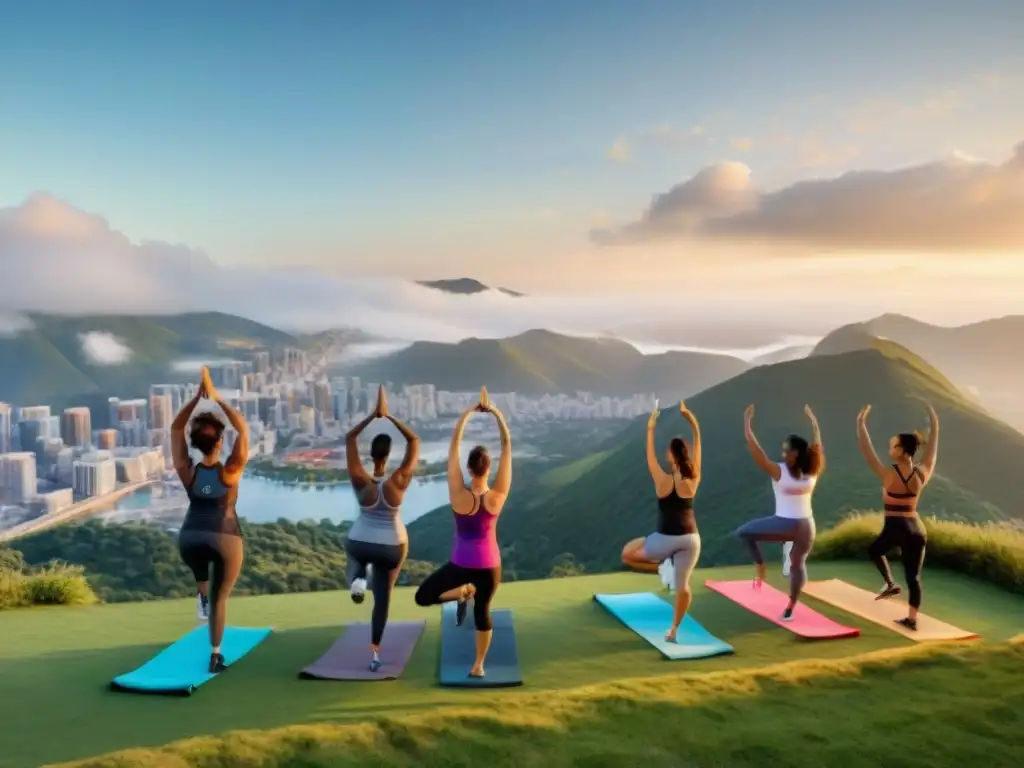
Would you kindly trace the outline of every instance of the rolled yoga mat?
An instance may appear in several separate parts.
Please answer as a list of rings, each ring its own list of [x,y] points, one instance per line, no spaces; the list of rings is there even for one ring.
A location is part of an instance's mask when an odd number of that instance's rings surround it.
[[[835,639],[856,637],[861,634],[858,628],[842,625],[815,611],[804,603],[797,603],[791,621],[784,621],[781,616],[789,601],[788,595],[765,583],[755,587],[751,580],[721,581],[708,580],[704,584],[710,589],[719,593],[757,615],[806,639]]]
[[[377,680],[395,680],[401,675],[425,629],[426,621],[412,622],[390,622],[386,625],[382,639],[380,655],[381,667],[376,672],[369,669],[373,654],[369,648],[371,637],[371,625],[366,623],[353,623],[348,625],[342,634],[322,656],[299,673],[300,678],[309,679],[360,681]]]
[[[630,594],[598,594],[593,598],[623,624],[659,651],[665,658],[673,660],[697,659],[733,653],[733,647],[713,635],[688,613],[678,628],[675,642],[666,641],[663,636],[673,620],[673,607],[653,593],[634,593]]]
[[[977,639],[979,634],[967,631],[922,614],[917,617],[918,631],[913,631],[895,622],[899,619],[906,617],[908,609],[906,602],[896,599],[875,600],[876,595],[837,579],[809,582],[804,589],[804,593],[854,615],[876,623],[915,641],[947,641]]]
[[[140,667],[113,680],[111,686],[114,690],[141,693],[156,693],[189,695],[198,687],[218,676],[208,672],[210,656],[209,631],[205,625],[197,628],[166,648]],[[272,628],[249,628],[227,627],[224,634],[220,650],[227,666],[232,666],[262,642],[272,632]],[[230,669],[219,674],[231,673]]]
[[[484,688],[513,687],[522,685],[523,681],[518,658],[511,610],[497,610],[491,612],[493,630],[491,646],[484,664],[485,678],[470,677],[469,672],[475,659],[475,632],[471,605],[466,619],[462,626],[455,626],[455,603],[447,603],[442,608],[442,628],[439,679],[440,686]]]

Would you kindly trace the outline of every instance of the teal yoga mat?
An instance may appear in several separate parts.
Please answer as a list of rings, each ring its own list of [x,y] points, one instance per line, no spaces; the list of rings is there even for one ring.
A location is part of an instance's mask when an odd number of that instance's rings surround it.
[[[442,627],[439,681],[441,686],[450,687],[492,688],[521,686],[523,681],[518,658],[511,610],[496,610],[491,613],[493,630],[491,646],[484,664],[485,678],[473,678],[468,675],[475,659],[475,631],[471,604],[465,621],[462,626],[455,626],[455,603],[446,603],[442,609]]]
[[[196,688],[217,676],[208,672],[210,653],[209,636],[207,626],[201,626],[184,636],[138,668],[114,679],[110,685],[114,690],[142,693],[190,695]],[[228,627],[225,631],[221,647],[225,662],[229,667],[241,659],[260,643],[273,631],[269,628],[244,628]],[[220,674],[230,674],[230,669]]]
[[[711,634],[690,614],[686,615],[677,632],[675,643],[664,640],[664,634],[672,622],[673,608],[668,603],[652,593],[635,593],[631,594],[598,594],[593,598],[628,628],[644,639],[669,660],[697,659],[733,653],[733,647]]]

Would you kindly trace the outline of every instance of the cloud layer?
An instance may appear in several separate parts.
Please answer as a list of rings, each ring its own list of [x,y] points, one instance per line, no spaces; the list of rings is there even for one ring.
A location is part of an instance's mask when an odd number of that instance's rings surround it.
[[[342,326],[357,327],[390,339],[456,341],[470,336],[500,337],[539,327],[570,333],[584,333],[615,329],[629,322],[682,319],[677,298],[668,293],[654,297],[621,295],[596,297],[530,296],[515,299],[495,290],[468,296],[451,295],[406,281],[387,279],[348,279],[316,272],[276,268],[225,268],[194,248],[157,242],[133,243],[101,217],[85,213],[52,196],[36,193],[19,206],[0,210],[0,331],[14,332],[25,325],[20,312],[84,313],[150,313],[215,310],[236,314],[288,330],[314,330]],[[93,333],[82,339],[85,351],[99,362],[116,362],[122,352],[116,339]],[[695,324],[680,344],[698,344],[700,328]],[[697,297],[686,308],[702,318],[702,299]]]
[[[1024,142],[1020,143],[1006,162],[994,164],[956,155],[933,163],[887,171],[854,171],[835,178],[803,181],[771,193],[758,189],[747,166],[734,162],[707,167],[691,178],[654,197],[650,207],[639,220],[618,228],[591,231],[593,241],[604,246],[699,238],[755,241],[813,248],[887,252],[1011,252],[1024,249]]]

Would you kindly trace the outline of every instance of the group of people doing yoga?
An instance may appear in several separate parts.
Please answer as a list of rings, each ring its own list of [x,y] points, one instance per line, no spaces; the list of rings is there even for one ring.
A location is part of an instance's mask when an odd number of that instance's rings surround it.
[[[771,461],[753,433],[754,405],[745,410],[745,439],[755,464],[770,476],[775,499],[775,514],[748,522],[734,532],[748,547],[756,568],[754,587],[759,589],[767,574],[760,543],[783,543],[783,573],[789,577],[789,601],[780,618],[790,622],[807,580],[806,562],[814,543],[816,531],[811,498],[826,461],[818,422],[809,405],[804,408],[812,429],[811,441],[793,433],[782,444],[781,461]],[[885,517],[883,530],[869,548],[869,554],[885,582],[876,599],[888,599],[903,591],[894,581],[886,555],[896,546],[901,552],[908,592],[909,614],[897,623],[915,631],[922,597],[921,577],[927,538],[915,505],[923,489],[935,471],[940,425],[934,408],[925,402],[930,425],[927,438],[916,432],[901,433],[889,439],[889,467],[882,463],[875,452],[866,425],[871,406],[863,407],[857,418],[858,445],[870,468],[879,478],[882,488]],[[658,521],[655,533],[629,541],[621,551],[624,565],[640,572],[657,572],[662,561],[672,560],[675,592],[673,621],[664,638],[673,642],[693,599],[689,581],[700,554],[701,542],[694,512],[694,498],[701,480],[702,454],[700,428],[695,415],[680,401],[680,413],[693,429],[692,446],[679,436],[671,438],[666,454],[668,471],[660,464],[655,446],[655,430],[659,413],[656,401],[647,426],[646,451],[648,469],[653,480],[658,503]],[[919,464],[914,461],[923,444],[925,453]]]
[[[227,601],[240,573],[244,555],[243,538],[236,508],[238,488],[248,457],[249,435],[244,417],[220,398],[205,367],[197,393],[177,414],[171,426],[173,463],[190,503],[179,533],[179,552],[184,563],[192,570],[197,586],[197,614],[200,621],[208,621],[211,650],[209,672],[216,675],[227,667],[220,648],[226,624]],[[490,605],[501,578],[501,555],[496,536],[496,524],[511,487],[511,440],[508,425],[483,388],[479,402],[461,415],[452,434],[447,473],[450,499],[455,521],[455,538],[450,561],[429,576],[417,590],[415,600],[420,607],[456,602],[455,622],[462,626],[472,601],[476,638],[476,658],[468,675],[481,678],[492,635]],[[385,392],[381,386],[374,411],[346,435],[347,467],[360,510],[346,538],[347,576],[352,601],[363,603],[367,589],[373,594],[370,670],[381,668],[380,652],[392,595],[408,551],[408,535],[399,511],[419,460],[419,436],[389,412]],[[464,481],[460,456],[460,441],[469,418],[475,413],[491,413],[497,420],[502,450],[493,484],[488,483],[492,462],[486,446],[475,446],[468,456],[469,484]],[[392,442],[390,436],[380,433],[371,442],[372,475],[364,467],[358,453],[358,436],[376,419],[389,419],[408,442],[401,465],[389,476],[385,475]],[[194,413],[203,398],[215,403],[238,433],[228,460],[220,461],[226,424],[212,412]],[[202,457],[194,462],[189,448],[195,449]]]
[[[511,439],[506,420],[482,389],[480,401],[461,415],[453,431],[449,452],[447,474],[450,501],[455,521],[455,536],[450,560],[421,582],[414,599],[422,607],[456,602],[455,623],[462,626],[472,600],[476,640],[476,657],[468,675],[483,678],[486,657],[492,637],[490,606],[501,579],[501,555],[496,536],[497,521],[511,488]],[[418,462],[419,439],[411,429],[389,413],[385,393],[381,387],[374,411],[348,433],[346,440],[347,463],[353,487],[361,508],[347,538],[348,578],[352,600],[362,604],[368,584],[374,599],[371,624],[371,671],[381,668],[380,649],[389,613],[391,596],[408,551],[408,536],[400,515],[401,504]],[[492,462],[486,446],[478,445],[471,450],[466,465],[470,478],[467,486],[462,470],[460,447],[464,429],[470,417],[476,412],[494,414],[500,431],[501,453],[493,483],[488,484]],[[366,472],[358,455],[357,437],[375,419],[389,419],[407,440],[406,452],[400,467],[387,478],[385,470],[391,447],[391,438],[381,433],[371,441],[372,476]]]
[[[204,367],[198,392],[177,414],[171,426],[173,464],[190,501],[179,535],[179,554],[196,578],[198,618],[209,623],[211,675],[226,668],[221,646],[226,623],[227,601],[243,567],[244,545],[236,508],[238,487],[248,459],[248,427],[241,414],[221,399]],[[479,402],[462,413],[454,428],[448,455],[447,480],[455,530],[450,560],[421,582],[414,599],[420,607],[456,602],[455,623],[463,625],[472,601],[477,653],[468,675],[481,678],[492,636],[491,604],[501,579],[501,554],[496,535],[497,521],[510,492],[512,476],[511,435],[506,421],[483,387]],[[362,603],[368,588],[373,596],[370,670],[381,668],[380,654],[393,592],[408,552],[408,535],[399,511],[419,461],[419,436],[389,412],[382,386],[374,410],[346,435],[347,467],[360,509],[346,540],[347,576],[352,601]],[[693,506],[702,475],[701,433],[696,416],[680,401],[680,413],[692,427],[692,444],[673,436],[666,452],[668,469],[663,468],[655,449],[655,428],[659,414],[657,402],[647,424],[646,459],[659,505],[656,531],[628,542],[622,550],[623,563],[634,570],[656,573],[663,560],[673,562],[675,585],[674,616],[665,638],[672,642],[691,604],[690,578],[700,556],[701,542]],[[909,615],[898,622],[914,631],[921,602],[921,575],[926,545],[925,531],[915,507],[935,469],[940,425],[935,410],[926,403],[931,433],[901,433],[890,438],[888,467],[876,455],[867,430],[868,405],[857,416],[858,447],[882,485],[885,514],[884,528],[868,550],[884,581],[878,600],[901,594],[885,555],[896,546],[901,550],[909,599]],[[775,497],[775,515],[749,521],[734,532],[747,546],[756,566],[755,587],[759,587],[767,574],[760,543],[784,543],[784,571],[789,577],[789,602],[781,618],[790,621],[807,579],[806,561],[816,537],[811,498],[826,461],[818,423],[810,406],[804,408],[813,428],[810,442],[794,433],[783,442],[780,461],[771,461],[753,433],[754,405],[745,411],[745,440],[756,465],[770,476]],[[465,425],[474,413],[492,413],[499,428],[501,452],[493,483],[489,483],[492,463],[486,446],[476,445],[467,456],[468,485],[463,475],[460,448]],[[358,437],[374,420],[389,419],[408,442],[401,465],[389,476],[385,473],[392,445],[391,437],[380,433],[370,443],[371,475],[358,455]],[[220,461],[226,424],[212,412],[194,413],[203,397],[215,403],[238,434],[229,457]],[[926,448],[921,463],[914,460],[922,445]],[[190,446],[201,455],[192,459]]]

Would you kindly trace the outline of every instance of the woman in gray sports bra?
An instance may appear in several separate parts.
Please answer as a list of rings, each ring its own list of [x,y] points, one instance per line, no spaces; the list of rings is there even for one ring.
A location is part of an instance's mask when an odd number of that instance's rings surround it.
[[[346,435],[346,461],[351,483],[359,502],[360,511],[348,534],[346,545],[348,581],[352,600],[358,604],[363,602],[368,580],[374,599],[371,624],[371,672],[380,669],[380,645],[388,618],[391,596],[408,551],[408,538],[405,526],[400,516],[400,506],[418,463],[419,438],[411,429],[388,412],[385,391],[381,385],[375,410]],[[406,452],[401,465],[390,477],[384,478],[392,442],[390,436],[381,433],[372,440],[370,453],[373,464],[373,476],[367,473],[358,455],[358,437],[372,421],[383,418],[390,420],[407,440]]]

